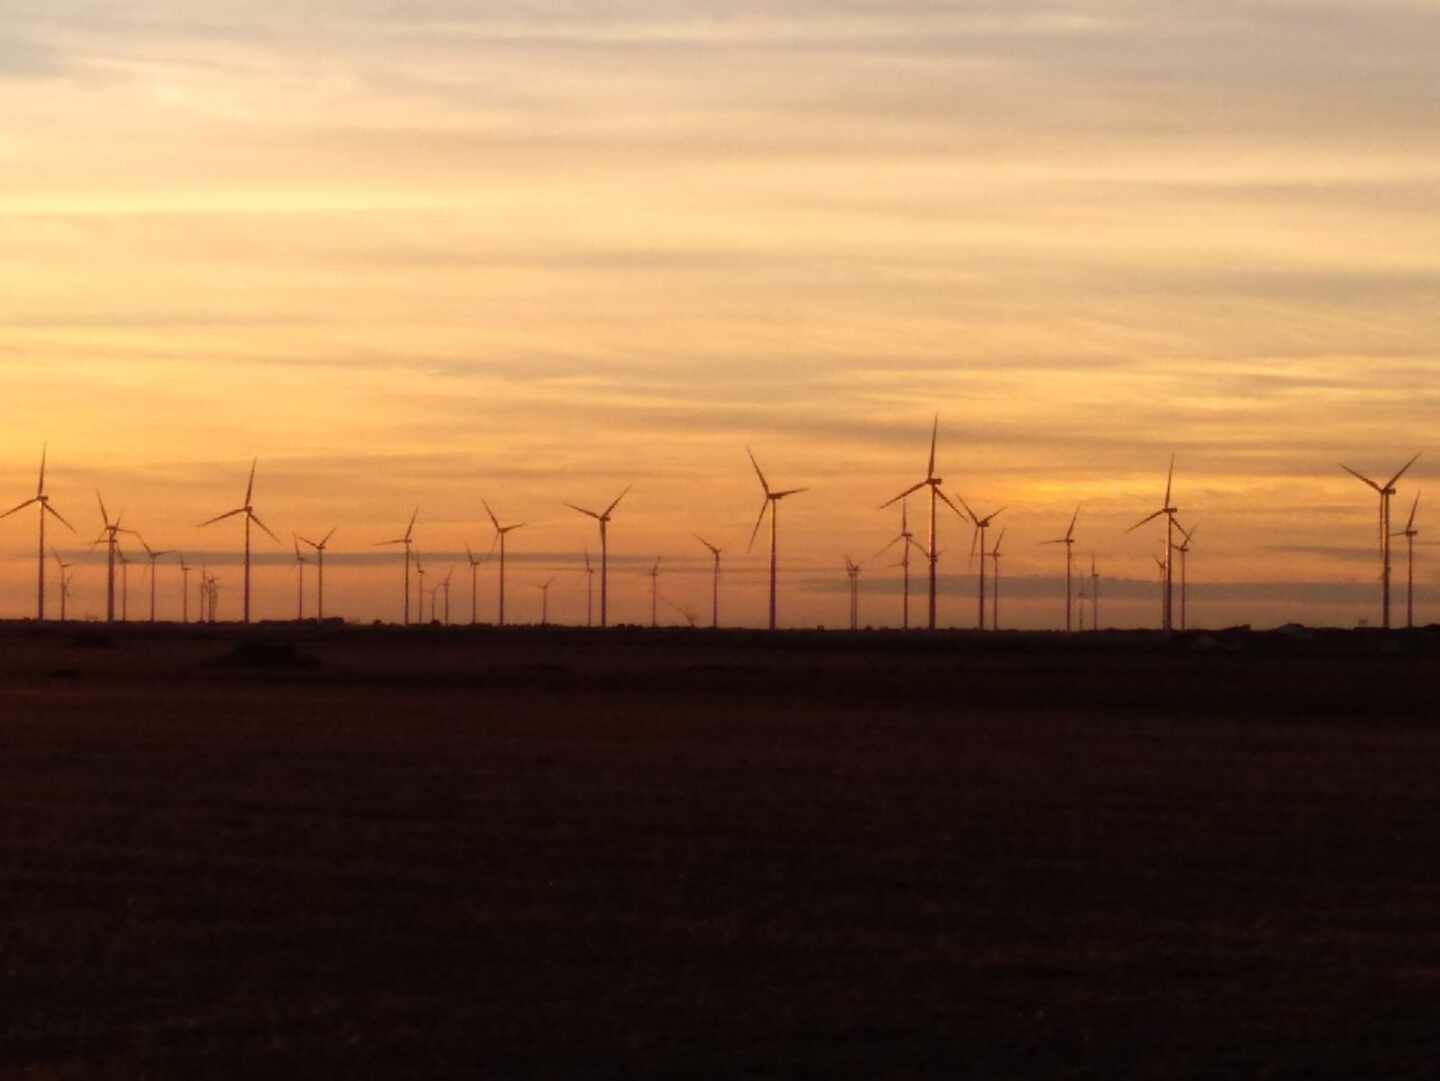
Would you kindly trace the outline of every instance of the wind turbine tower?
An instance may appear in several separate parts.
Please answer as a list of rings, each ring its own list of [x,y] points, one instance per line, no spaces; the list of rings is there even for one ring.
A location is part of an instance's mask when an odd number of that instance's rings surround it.
[[[382,542],[378,542],[376,546],[385,546],[402,545],[404,549],[404,584],[403,625],[410,626],[410,571],[412,559],[413,537],[413,529],[418,513],[418,505],[414,511],[405,531],[401,537]]]
[[[498,519],[486,502],[482,498],[482,502],[492,522],[495,532],[492,548],[497,542],[499,549],[499,592],[497,625],[504,626],[505,622],[505,578],[506,540],[508,533],[522,527],[525,523],[518,523],[502,527]]]
[[[652,629],[658,627],[658,580],[661,558],[657,556],[652,568],[647,573],[651,580],[652,606],[652,620],[651,625]]]
[[[69,586],[70,578],[68,573],[74,564],[64,562],[58,550],[52,548],[52,552],[60,572],[60,596],[61,600],[60,621],[65,622],[67,618],[67,602],[70,591]]]
[[[600,597],[600,627],[606,628],[608,620],[608,526],[612,513],[631,488],[627,486],[603,512],[597,512],[569,503],[564,504],[569,508],[592,518],[598,522],[601,542]]]
[[[1418,531],[1415,527],[1415,519],[1420,496],[1417,491],[1406,526],[1402,531],[1398,531],[1392,536],[1404,536],[1407,540],[1407,589],[1406,593],[1407,611],[1407,629],[1414,627],[1413,596],[1414,538],[1418,535]]]
[[[471,594],[472,608],[470,625],[474,627],[477,623],[477,568],[484,561],[476,558],[467,541],[466,548],[467,560],[471,573]]]
[[[548,625],[548,591],[554,581],[553,577],[536,587],[541,592],[542,604],[540,626],[544,627]]]
[[[297,535],[298,541],[310,547],[316,552],[317,574],[317,620],[324,621],[324,558],[328,543],[338,527],[334,527],[318,542]]]
[[[147,554],[150,595],[150,605],[149,622],[156,623],[156,567],[159,559],[173,553],[168,550],[157,551],[152,549],[142,537],[140,541]]]
[[[1180,629],[1183,633],[1187,628],[1188,562],[1188,556],[1194,532],[1198,531],[1198,525],[1194,525],[1188,530],[1177,520],[1174,526],[1183,538],[1182,542],[1175,546],[1175,551],[1179,553],[1181,570],[1180,609]]]
[[[747,446],[747,452],[764,491],[764,502],[752,534],[747,551],[753,547],[754,540],[767,512],[770,516],[769,587],[769,611],[768,628],[772,631],[776,629],[777,512],[779,501],[791,495],[807,491],[808,487],[775,491],[771,490],[765,477],[754,457],[753,453]]]
[[[979,572],[977,584],[978,610],[977,629],[985,631],[985,533],[994,521],[1006,508],[1002,507],[986,516],[978,516],[961,497],[960,504],[964,511],[955,510],[963,518],[967,514],[975,529],[972,535],[971,557],[973,561],[977,546],[980,554]]]
[[[1173,628],[1173,562],[1171,555],[1174,546],[1174,537],[1176,522],[1175,516],[1178,510],[1171,502],[1174,460],[1172,453],[1162,507],[1143,518],[1125,532],[1132,532],[1158,517],[1165,516],[1167,530],[1163,565],[1164,579],[1162,597],[1162,630],[1168,634]]]
[[[192,569],[187,563],[182,552],[177,552],[182,578],[182,624],[188,624],[188,576]]]
[[[714,545],[706,539],[695,534],[696,539],[712,553],[713,562],[712,569],[712,629],[718,629],[718,590],[720,575],[720,557],[723,549]]]
[[[861,571],[861,565],[855,562],[847,555],[845,559],[845,567],[849,583],[849,628],[852,632],[858,630],[859,620],[859,578]]]
[[[1420,456],[1418,452],[1396,473],[1383,486],[1342,463],[1340,467],[1376,491],[1379,497],[1379,539],[1381,551],[1381,594],[1382,628],[1389,629],[1391,624],[1390,615],[1391,551],[1390,509],[1391,497],[1396,493],[1395,485]]]
[[[902,516],[900,533],[871,558],[877,558],[887,552],[898,542],[902,547],[902,554],[898,566],[902,567],[903,578],[902,601],[902,629],[908,629],[909,621],[910,563],[910,548],[919,546],[908,526],[908,501],[901,500]]]
[[[303,599],[304,569],[309,560],[304,556],[300,549],[300,538],[296,535],[292,535],[294,546],[294,552],[297,568],[297,622],[303,622],[304,618]]]
[[[115,567],[118,550],[118,534],[123,532],[134,535],[134,531],[120,526],[123,516],[123,509],[112,523],[101,497],[97,490],[97,500],[102,517],[103,527],[102,534],[92,543],[92,547],[104,541],[107,545],[107,622],[115,622]]]
[[[6,518],[31,505],[37,505],[39,509],[39,537],[37,561],[37,621],[43,622],[45,618],[45,582],[46,548],[45,530],[47,514],[53,516],[74,533],[74,527],[57,511],[52,507],[45,489],[47,447],[42,447],[42,458],[39,470],[39,479],[35,496],[28,499],[1,515],[0,519]]]
[[[1007,528],[1002,528],[990,553],[993,577],[992,586],[992,617],[991,622],[992,630],[998,631],[998,603],[1000,587],[1000,562],[1001,548]]]

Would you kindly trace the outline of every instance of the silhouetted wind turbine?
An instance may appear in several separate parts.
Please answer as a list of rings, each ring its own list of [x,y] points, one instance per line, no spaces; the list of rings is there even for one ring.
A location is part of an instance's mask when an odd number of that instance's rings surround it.
[[[446,601],[443,624],[449,626],[451,622],[451,611],[450,607],[451,597],[451,585],[453,577],[453,566],[447,568],[447,572],[445,577],[441,583]]]
[[[423,625],[426,621],[425,616],[425,590],[424,579],[427,572],[424,567],[419,553],[415,552],[413,558],[417,580],[418,622]]]
[[[1091,563],[1091,593],[1092,615],[1092,630],[1099,632],[1098,606],[1100,593],[1099,586],[1100,578],[1096,569],[1095,556],[1092,552]]]
[[[747,446],[747,452],[764,491],[764,502],[752,534],[747,551],[753,548],[754,540],[768,510],[770,517],[769,586],[769,619],[768,626],[771,631],[776,630],[776,581],[777,559],[777,510],[779,501],[791,495],[807,491],[807,488],[772,491],[752,452]]]
[[[0,516],[0,519],[6,518],[31,505],[39,505],[39,538],[37,562],[37,621],[43,622],[45,618],[45,537],[46,515],[52,515],[74,533],[75,529],[62,515],[51,506],[45,490],[46,462],[48,447],[42,447],[42,458],[39,470],[39,479],[35,496],[26,500]]]
[[[112,523],[109,517],[101,496],[97,490],[97,500],[102,517],[103,527],[102,534],[92,543],[92,547],[104,541],[107,545],[107,622],[115,622],[115,564],[118,551],[118,534],[122,532],[137,535],[133,530],[122,528],[120,524],[123,518],[123,509]]]
[[[660,557],[657,556],[651,570],[647,573],[651,580],[652,604],[652,617],[651,628],[658,627],[658,581],[660,562]]]
[[[1396,490],[1395,484],[1420,456],[1418,452],[1404,466],[1382,485],[1341,463],[1341,468],[1376,491],[1379,496],[1379,532],[1382,568],[1382,628],[1390,629],[1390,583],[1391,579],[1390,512],[1390,501]]]
[[[1180,544],[1175,546],[1175,551],[1179,553],[1181,566],[1180,615],[1180,630],[1184,632],[1187,628],[1188,562],[1188,553],[1194,533],[1198,530],[1198,525],[1194,525],[1188,530],[1177,520],[1174,525],[1184,539]]]
[[[413,529],[418,513],[418,505],[415,509],[404,533],[400,538],[379,542],[375,546],[383,546],[404,545],[404,589],[403,622],[407,627],[410,623],[410,569],[412,556],[413,534]],[[423,620],[423,611],[421,615]]]
[[[928,629],[933,631],[936,626],[937,567],[939,557],[937,529],[937,498],[945,503],[959,515],[959,511],[941,489],[942,479],[935,475],[935,458],[938,433],[938,413],[934,421],[927,470],[925,479],[907,489],[892,499],[881,505],[881,509],[890,506],[922,488],[928,487],[930,491],[929,516],[929,528],[927,557],[929,568],[928,597]]]
[[[990,553],[993,571],[992,592],[992,630],[998,630],[998,603],[1000,587],[1000,563],[1001,547],[1007,528],[1002,528]]]
[[[324,621],[324,558],[328,543],[338,527],[333,527],[330,531],[324,535],[319,542],[312,541],[303,536],[296,536],[300,542],[312,548],[316,552],[317,572],[317,620]]]
[[[1090,595],[1087,588],[1086,580],[1082,578],[1076,597],[1079,602],[1077,615],[1078,629],[1082,633],[1087,629],[1086,624],[1086,607],[1085,602],[1089,599]]]
[[[902,516],[900,533],[871,558],[877,558],[887,552],[897,543],[902,544],[902,557],[897,565],[903,568],[902,613],[902,629],[908,629],[910,573],[910,550],[912,545],[919,548],[908,526],[908,501],[901,500]],[[922,554],[926,550],[921,548]]]
[[[540,626],[544,627],[548,625],[548,591],[554,581],[553,577],[536,587],[541,592],[542,600],[542,609],[541,613]]]
[[[65,562],[58,551],[52,547],[52,552],[60,573],[60,596],[61,600],[60,621],[65,622],[67,618],[67,602],[69,594],[69,577],[67,573],[74,565]]]
[[[608,526],[613,511],[632,487],[628,485],[604,511],[599,513],[567,502],[566,507],[598,520],[601,544],[600,627],[607,627],[608,615]]]
[[[115,554],[120,563],[122,586],[121,600],[122,607],[121,622],[128,622],[128,566],[130,561],[121,548],[117,545]]]
[[[466,548],[467,560],[471,574],[472,611],[471,626],[477,625],[477,568],[484,560],[476,558],[467,541]]]
[[[985,532],[993,522],[1006,508],[1002,507],[988,515],[983,517],[977,515],[961,497],[960,504],[964,509],[963,515],[957,508],[955,513],[963,518],[966,514],[975,528],[972,535],[971,558],[973,560],[977,545],[981,556],[979,567],[978,584],[978,617],[977,626],[982,632],[985,628]]]
[[[1065,615],[1065,628],[1068,633],[1072,630],[1072,552],[1074,541],[1074,530],[1078,515],[1078,506],[1063,537],[1043,542],[1045,544],[1065,544],[1066,564],[1066,592]]]
[[[595,573],[587,548],[584,552],[584,572],[586,576],[587,594],[587,628],[593,626],[593,578]]]
[[[243,504],[239,507],[201,523],[202,527],[239,515],[243,516],[244,524],[243,622],[249,624],[250,618],[251,547],[250,540],[250,527],[252,522],[257,525],[278,544],[278,538],[255,514],[252,504],[253,489],[256,468],[259,458],[253,460]]]
[[[1172,453],[1167,479],[1163,503],[1161,508],[1148,515],[1129,528],[1126,533],[1132,532],[1151,521],[1163,515],[1167,521],[1167,531],[1165,545],[1164,574],[1164,587],[1162,595],[1162,630],[1168,633],[1173,629],[1172,611],[1173,607],[1173,575],[1171,553],[1174,543],[1175,515],[1179,509],[1170,503],[1173,477],[1174,457]]]
[[[147,555],[150,592],[150,605],[149,622],[154,623],[156,619],[156,567],[157,561],[165,556],[174,553],[169,550],[156,551],[152,549],[144,539],[140,536],[140,542]]]
[[[847,554],[845,560],[845,567],[849,582],[849,603],[850,631],[858,631],[859,619],[859,577],[862,569],[860,564],[854,562]]]
[[[182,624],[188,624],[188,576],[192,569],[187,563],[182,552],[178,552],[179,565],[182,575]]]
[[[693,534],[697,540],[711,552],[713,557],[712,578],[712,629],[718,628],[718,589],[720,574],[720,557],[723,550],[697,534]]]
[[[294,545],[294,552],[297,568],[297,622],[303,622],[304,618],[303,611],[303,592],[304,570],[305,566],[309,561],[300,550],[300,539],[298,534],[292,534]]]
[[[1417,491],[1405,529],[1392,533],[1392,536],[1404,536],[1407,540],[1407,628],[1413,628],[1413,578],[1414,556],[1414,539],[1418,534],[1414,524],[1420,495]]]
[[[494,526],[495,536],[491,546],[498,542],[499,552],[499,593],[497,625],[504,626],[505,622],[505,575],[506,539],[509,532],[522,527],[525,523],[517,523],[502,527],[498,519],[486,502],[482,498],[482,502]]]

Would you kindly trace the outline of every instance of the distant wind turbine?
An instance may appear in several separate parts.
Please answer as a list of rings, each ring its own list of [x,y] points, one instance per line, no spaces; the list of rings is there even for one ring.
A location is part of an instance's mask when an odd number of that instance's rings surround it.
[[[149,622],[156,623],[156,568],[158,560],[174,552],[170,550],[153,550],[141,536],[140,542],[146,553],[148,562],[148,567],[150,602]]]
[[[712,576],[712,629],[718,629],[718,591],[720,575],[720,557],[723,550],[697,534],[693,534],[697,540],[711,552],[713,557]]]
[[[1165,516],[1167,531],[1165,545],[1165,557],[1163,562],[1164,576],[1164,585],[1162,595],[1162,614],[1161,625],[1164,632],[1169,633],[1173,628],[1173,571],[1171,553],[1174,546],[1175,516],[1178,510],[1171,502],[1171,496],[1175,458],[1172,453],[1162,506],[1129,528],[1126,533],[1132,532],[1158,517]]]
[[[472,609],[470,622],[472,626],[477,625],[477,570],[483,560],[476,557],[467,542],[466,547],[467,561],[470,569],[471,583],[471,593]]]
[[[942,479],[935,475],[935,459],[938,434],[938,413],[934,421],[927,470],[925,479],[907,489],[892,499],[881,505],[881,509],[890,506],[922,488],[929,488],[929,528],[927,554],[929,569],[928,596],[928,629],[933,631],[936,626],[937,568],[939,555],[937,529],[937,498],[945,503],[959,515],[959,511],[941,489]],[[908,598],[906,604],[908,622]]]
[[[897,543],[902,545],[902,555],[898,564],[903,570],[902,609],[902,629],[909,629],[910,557],[910,550],[913,545],[924,554],[928,554],[925,549],[920,548],[908,526],[908,502],[901,499],[902,513],[900,533],[871,558],[877,558],[887,552]]]
[[[595,571],[587,548],[584,552],[584,572],[586,576],[587,596],[586,623],[587,628],[593,626],[593,580]]]
[[[309,561],[302,553],[300,547],[300,539],[297,533],[293,535],[294,551],[297,569],[297,622],[303,622],[304,618],[303,596],[304,574],[304,568]]]
[[[862,567],[846,554],[845,559],[845,567],[849,582],[849,607],[850,631],[858,631],[859,621],[859,579]]]
[[[505,626],[505,580],[506,538],[509,533],[521,527],[526,523],[516,523],[502,527],[496,515],[486,502],[482,498],[482,502],[492,522],[495,532],[495,536],[492,546],[497,542],[499,549],[499,593],[497,626]]]
[[[652,617],[651,628],[658,627],[658,579],[661,559],[657,556],[651,570],[647,573],[651,580],[652,606]]]
[[[1092,628],[1095,632],[1100,630],[1099,612],[1100,578],[1097,571],[1094,553],[1091,555],[1091,594],[1092,616]]]
[[[1000,566],[1001,548],[1007,528],[1002,528],[991,551],[990,556],[992,563],[992,617],[991,622],[992,630],[998,631],[998,609],[1000,586]]]
[[[115,554],[120,563],[122,584],[121,591],[121,622],[128,622],[128,566],[130,561],[122,549],[117,546]]]
[[[1180,630],[1184,632],[1187,628],[1188,562],[1188,554],[1194,534],[1198,529],[1198,525],[1193,524],[1188,530],[1177,520],[1174,525],[1184,540],[1173,549],[1180,554],[1181,574],[1180,601]]]
[[[37,621],[43,622],[45,618],[45,581],[46,549],[45,530],[47,514],[53,516],[74,533],[75,529],[51,504],[45,490],[46,462],[48,447],[42,447],[42,457],[39,470],[39,480],[35,496],[28,499],[1,515],[0,519],[6,518],[31,505],[37,505],[39,509],[39,540],[37,562]]]
[[[542,606],[540,622],[540,626],[544,627],[548,625],[548,591],[554,581],[553,577],[535,587],[541,592],[542,602]]]
[[[318,542],[310,540],[303,536],[297,536],[298,541],[312,548],[316,552],[317,574],[317,620],[323,621],[325,617],[324,612],[324,557],[329,542],[338,527],[333,527]]]
[[[121,527],[120,523],[123,519],[123,509],[112,522],[109,517],[102,498],[97,490],[97,500],[102,518],[103,527],[101,535],[92,543],[92,548],[103,541],[107,546],[107,622],[115,622],[115,567],[118,550],[118,533],[125,533],[139,536],[132,530]]]
[[[1395,493],[1395,485],[1420,456],[1418,452],[1383,485],[1379,484],[1342,463],[1340,467],[1376,491],[1379,497],[1379,538],[1382,569],[1381,580],[1381,594],[1382,628],[1389,629],[1391,624],[1390,617],[1391,550],[1390,510],[1391,498]]]
[[[777,559],[777,513],[779,501],[786,497],[808,491],[808,487],[776,491],[771,490],[765,477],[748,446],[747,452],[764,491],[764,501],[746,551],[753,548],[755,538],[767,512],[770,516],[769,583],[769,617],[768,626],[771,631],[776,630],[776,581]]]
[[[404,549],[404,586],[403,625],[410,626],[410,571],[412,559],[413,530],[418,513],[418,505],[413,512],[404,534],[398,538],[377,543],[376,546],[385,546],[402,545]]]
[[[236,516],[243,516],[244,524],[243,623],[250,623],[251,546],[250,541],[252,522],[257,525],[278,544],[278,538],[257,516],[252,505],[252,500],[255,474],[258,459],[254,459],[252,465],[243,504],[239,507],[201,523],[202,527]]]
[[[1415,519],[1420,495],[1417,491],[1405,529],[1392,533],[1392,536],[1404,536],[1407,540],[1407,589],[1406,593],[1407,603],[1407,628],[1414,628],[1413,599],[1414,538],[1418,535],[1418,531],[1415,527]]]
[[[425,614],[425,586],[424,581],[426,572],[419,553],[415,551],[413,559],[417,581],[418,622],[422,625],[426,623]]]
[[[605,629],[608,619],[608,526],[612,513],[632,487],[628,485],[603,512],[597,512],[569,503],[564,504],[568,507],[594,519],[598,522],[601,544],[600,597],[600,626]]]
[[[964,509],[963,513],[957,509],[956,514],[964,518],[967,514],[974,528],[972,536],[971,559],[973,560],[977,547],[980,553],[979,573],[977,582],[978,612],[977,628],[983,632],[985,627],[985,532],[993,522],[1007,507],[1003,507],[985,516],[980,516],[960,497],[960,504]]]
[[[74,565],[64,561],[57,549],[52,548],[52,552],[60,574],[60,595],[61,601],[60,620],[63,624],[67,619],[67,602],[70,592],[69,586],[70,578],[68,572]]]
[[[183,552],[177,552],[182,578],[182,624],[188,624],[188,599],[189,595],[188,576],[193,568],[186,562]]]
[[[1043,542],[1045,544],[1065,544],[1066,568],[1065,630],[1069,633],[1072,629],[1072,555],[1075,525],[1078,518],[1079,507],[1078,506],[1063,537]]]
[[[441,584],[444,594],[445,602],[443,623],[448,627],[451,623],[451,610],[450,606],[451,598],[451,587],[454,567],[448,567],[446,575]]]

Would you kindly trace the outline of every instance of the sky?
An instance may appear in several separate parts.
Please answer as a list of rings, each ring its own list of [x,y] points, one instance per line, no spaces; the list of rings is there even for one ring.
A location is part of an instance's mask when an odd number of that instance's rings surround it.
[[[77,530],[49,534],[75,563],[71,615],[104,612],[97,492],[150,542],[217,570],[222,619],[240,611],[239,526],[196,523],[238,505],[257,456],[256,510],[283,543],[256,535],[255,614],[287,619],[297,605],[291,536],[337,529],[327,564],[327,609],[358,621],[400,617],[402,565],[376,542],[398,535],[417,506],[416,545],[436,581],[453,566],[452,617],[471,616],[465,545],[486,553],[494,535],[481,499],[510,523],[507,616],[534,620],[546,579],[553,621],[585,620],[584,549],[599,554],[595,525],[563,504],[602,505],[633,484],[611,527],[611,621],[649,622],[651,564],[660,556],[661,621],[709,620],[709,557],[693,533],[725,546],[722,622],[759,625],[766,614],[764,531],[746,553],[761,498],[747,445],[776,486],[810,488],[780,505],[780,623],[843,626],[849,610],[844,558],[863,560],[861,622],[897,624],[901,572],[875,553],[900,530],[897,512],[878,505],[922,478],[934,416],[945,488],[983,514],[1003,505],[1001,625],[1050,628],[1064,622],[1063,532],[1078,505],[1076,563],[1098,565],[1104,624],[1156,625],[1161,528],[1125,529],[1159,506],[1171,454],[1181,522],[1198,527],[1188,566],[1192,625],[1377,621],[1376,497],[1336,463],[1384,478],[1430,442],[1440,410],[1434,313],[1440,294],[1439,8],[1432,2],[813,3],[515,2],[332,0],[278,4],[0,0],[0,401],[0,505],[28,499],[47,443],[51,498]],[[0,617],[34,614],[36,536],[33,507],[0,522]],[[971,531],[949,512],[940,518],[941,624],[975,621]],[[1440,620],[1440,592],[1423,499],[1415,561],[1417,621]],[[1395,529],[1440,465],[1429,452],[1399,485]],[[179,570],[166,562],[157,581],[161,618],[179,616]],[[479,568],[479,619],[495,618],[496,566]],[[133,567],[131,616],[149,613],[142,575]],[[1403,547],[1397,547],[1397,610],[1403,611]]]

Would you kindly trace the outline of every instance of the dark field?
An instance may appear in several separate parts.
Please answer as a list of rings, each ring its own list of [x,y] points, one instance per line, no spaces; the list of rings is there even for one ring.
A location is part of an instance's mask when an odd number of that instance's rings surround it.
[[[246,649],[237,630],[0,628],[0,1077],[1078,1077],[1434,1078],[1440,1070],[1440,640],[1430,635],[1237,636],[1165,643],[1153,636],[783,636],[261,628]]]

